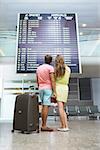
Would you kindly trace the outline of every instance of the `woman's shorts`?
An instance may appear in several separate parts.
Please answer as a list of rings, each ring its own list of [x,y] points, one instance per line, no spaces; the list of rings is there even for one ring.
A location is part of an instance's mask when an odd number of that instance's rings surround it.
[[[56,87],[57,97],[57,101],[60,101],[66,103],[68,98],[68,85],[60,84],[56,83]]]

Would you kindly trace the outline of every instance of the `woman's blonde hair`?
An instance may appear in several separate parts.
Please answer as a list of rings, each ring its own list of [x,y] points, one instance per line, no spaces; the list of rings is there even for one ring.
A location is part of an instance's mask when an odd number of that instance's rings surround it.
[[[65,72],[65,68],[64,57],[61,55],[57,55],[55,59],[55,78],[64,76]]]

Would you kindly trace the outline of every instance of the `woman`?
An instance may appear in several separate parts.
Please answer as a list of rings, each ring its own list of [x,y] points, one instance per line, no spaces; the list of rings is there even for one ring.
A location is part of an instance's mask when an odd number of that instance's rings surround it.
[[[64,109],[64,105],[67,101],[68,95],[68,85],[69,81],[70,73],[71,72],[69,67],[64,63],[64,59],[63,56],[59,55],[57,55],[55,59],[55,71],[56,85],[56,89],[57,97],[56,97],[58,105],[59,112],[61,124],[61,127],[57,129],[59,130],[57,131],[65,131],[63,132],[69,131],[67,119],[67,115]]]

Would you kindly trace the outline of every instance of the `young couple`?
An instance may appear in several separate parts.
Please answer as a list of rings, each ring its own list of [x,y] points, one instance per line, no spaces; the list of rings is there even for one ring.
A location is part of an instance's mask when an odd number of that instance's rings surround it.
[[[42,102],[42,113],[41,111],[42,122],[41,131],[53,131],[53,129],[48,127],[47,126],[47,120],[49,108],[50,105],[51,107],[51,98],[52,94],[56,97],[59,111],[61,126],[56,130],[61,131],[65,131],[63,132],[69,131],[67,119],[67,115],[64,109],[64,105],[67,101],[68,93],[68,85],[69,81],[70,73],[71,72],[69,67],[64,63],[64,59],[63,56],[59,55],[57,55],[55,59],[55,63],[54,67],[51,65],[50,65],[52,61],[52,56],[48,55],[46,55],[45,58],[45,63],[41,65],[37,68],[36,75],[37,73],[37,81],[39,89],[40,97],[40,98]]]

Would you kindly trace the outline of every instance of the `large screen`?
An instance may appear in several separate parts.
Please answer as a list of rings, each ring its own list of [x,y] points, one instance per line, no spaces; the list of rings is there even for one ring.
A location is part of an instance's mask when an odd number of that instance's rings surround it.
[[[54,60],[56,56],[56,55],[60,54],[64,56],[65,62],[71,69],[72,74],[73,73],[80,73],[81,71],[80,59],[79,50],[78,40],[77,23],[77,18],[76,14],[71,14],[67,13],[57,14],[54,13],[50,14],[46,14],[30,13],[32,14],[27,13],[25,14],[20,14],[18,15],[17,42],[16,65],[17,70],[16,68],[17,73],[34,73],[39,65],[44,63],[44,56],[47,54],[51,54],[49,55],[53,56],[53,61],[52,65],[54,65]]]

